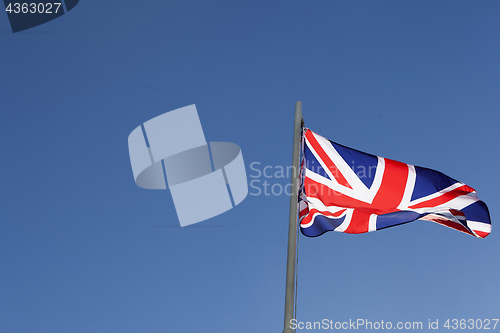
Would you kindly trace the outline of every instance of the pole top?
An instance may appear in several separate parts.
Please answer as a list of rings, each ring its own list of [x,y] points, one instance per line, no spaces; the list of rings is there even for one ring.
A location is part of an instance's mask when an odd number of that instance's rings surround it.
[[[295,108],[295,122],[300,122],[300,128],[303,128],[304,126],[304,122],[302,112],[302,102],[300,101],[296,101]]]

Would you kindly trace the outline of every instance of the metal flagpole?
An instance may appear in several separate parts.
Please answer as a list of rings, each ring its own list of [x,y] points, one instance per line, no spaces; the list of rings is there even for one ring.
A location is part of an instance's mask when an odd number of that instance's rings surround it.
[[[284,327],[283,333],[291,333],[295,332],[290,327],[291,320],[294,318],[295,288],[296,267],[297,229],[298,197],[298,185],[300,148],[302,121],[302,103],[298,100],[295,105],[295,111],[294,130],[293,143],[292,166],[291,189],[289,219],[288,245],[287,256],[286,286],[285,299],[285,304]]]

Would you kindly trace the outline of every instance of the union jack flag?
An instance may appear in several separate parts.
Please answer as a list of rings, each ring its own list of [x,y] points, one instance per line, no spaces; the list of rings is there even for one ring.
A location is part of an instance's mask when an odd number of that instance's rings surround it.
[[[304,235],[312,237],[321,235],[327,231],[334,231],[350,233],[363,233],[386,228],[418,220],[425,220],[435,222],[480,238],[486,237],[491,231],[491,224],[488,209],[485,203],[479,200],[474,189],[437,171],[376,156],[355,150],[330,141],[308,129],[304,129],[302,140],[302,157],[300,174],[299,215],[301,230]]]

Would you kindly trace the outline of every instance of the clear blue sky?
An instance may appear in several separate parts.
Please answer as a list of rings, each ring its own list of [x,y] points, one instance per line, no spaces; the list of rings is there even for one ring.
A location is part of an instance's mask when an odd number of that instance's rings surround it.
[[[334,141],[366,152],[441,171],[475,188],[490,208],[493,233],[483,241],[433,223],[419,222],[358,236],[331,232],[314,239],[299,237],[298,319],[302,321],[365,319],[373,321],[422,321],[425,328],[429,320],[500,318],[498,206],[500,95],[500,1],[133,1],[107,2],[82,0],[70,13],[43,25],[13,35],[5,13],[0,13],[0,109],[2,114],[0,192],[0,332],[121,332],[282,332],[289,197],[250,195],[233,210],[191,227],[180,228],[169,191],[143,190],[134,184],[126,138],[135,127],[159,114],[194,103],[197,107],[207,140],[235,142],[241,147],[249,177],[256,174],[249,165],[259,161],[261,167],[290,165],[294,103],[301,99],[306,126]],[[268,183],[286,185],[289,179],[272,177]]]

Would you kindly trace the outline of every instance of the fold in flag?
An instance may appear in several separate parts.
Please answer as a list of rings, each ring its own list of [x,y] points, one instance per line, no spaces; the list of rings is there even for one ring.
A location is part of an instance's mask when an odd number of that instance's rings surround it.
[[[437,171],[376,156],[355,150],[330,141],[308,129],[304,129],[302,140],[301,180],[299,198],[299,215],[301,230],[305,236],[315,237],[329,231],[352,233],[363,233],[386,228],[418,220],[425,220],[435,222],[480,238],[486,237],[491,231],[491,224],[488,209],[485,203],[479,200],[474,189]]]

